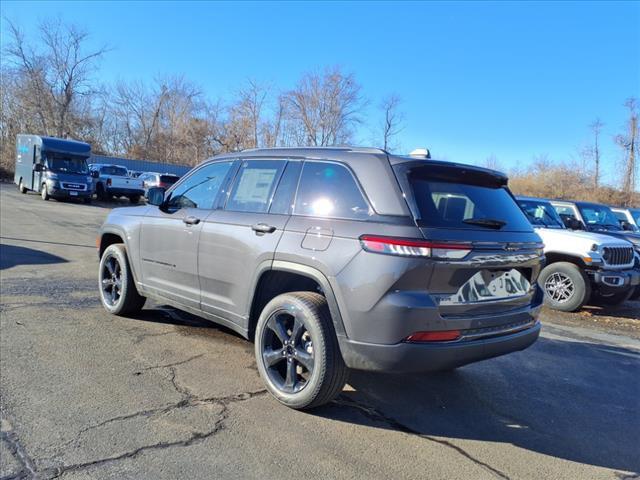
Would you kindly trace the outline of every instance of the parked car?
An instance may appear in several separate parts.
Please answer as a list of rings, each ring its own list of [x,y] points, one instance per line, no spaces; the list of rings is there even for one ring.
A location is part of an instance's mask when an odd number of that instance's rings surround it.
[[[95,180],[95,189],[98,199],[105,200],[109,200],[113,197],[120,197],[124,196],[129,198],[131,203],[135,204],[139,202],[140,198],[144,193],[142,186],[142,181],[129,177],[127,168],[119,165],[105,164],[91,164],[89,167]]]
[[[259,149],[214,157],[195,168],[169,189],[150,188],[147,206],[113,209],[99,231],[99,294],[103,307],[112,314],[134,314],[149,297],[220,323],[255,341],[256,366],[270,393],[282,403],[299,410],[325,404],[342,390],[349,368],[397,373],[452,369],[470,363],[527,348],[539,337],[540,325],[538,321],[543,295],[536,281],[544,261],[541,241],[510,194],[504,174],[479,167],[392,155],[375,148],[303,148],[299,149]]]
[[[139,178],[143,183],[143,188],[145,192],[145,196],[150,188],[155,187],[159,187],[167,189],[179,180],[180,177],[176,175],[167,173],[163,174],[151,172],[147,173],[143,173]]]
[[[567,227],[574,230],[584,230],[604,234],[628,241],[632,244],[636,253],[636,268],[640,270],[640,234],[624,230],[620,225],[616,217],[608,206],[590,202],[580,202],[553,200],[551,202]],[[640,285],[635,290],[631,297],[633,299],[640,298]]]
[[[16,140],[16,159],[14,180],[20,192],[34,191],[39,193],[43,200],[56,199],[80,199],[90,204],[93,193],[93,180],[89,175],[86,159],[91,155],[91,148],[89,144],[72,140],[32,135],[18,134]]]
[[[574,311],[580,309],[593,296],[605,303],[614,305],[626,301],[640,282],[640,271],[634,269],[634,250],[632,244],[627,241],[609,236],[585,231],[572,231],[566,228],[561,218],[548,200],[528,197],[517,197],[518,202],[544,243],[545,247],[546,265],[538,277],[538,282],[545,293],[545,302],[552,308],[563,311]]]
[[[640,231],[640,209],[626,208],[611,207],[611,209],[614,214],[618,219],[622,228],[625,230],[636,232]]]

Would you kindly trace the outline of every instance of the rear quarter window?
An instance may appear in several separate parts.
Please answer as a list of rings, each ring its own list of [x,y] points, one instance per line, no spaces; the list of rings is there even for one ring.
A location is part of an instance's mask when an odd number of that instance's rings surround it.
[[[297,196],[294,208],[294,215],[361,220],[366,220],[374,213],[363,196],[352,174],[345,166],[330,162],[305,162],[299,184]]]

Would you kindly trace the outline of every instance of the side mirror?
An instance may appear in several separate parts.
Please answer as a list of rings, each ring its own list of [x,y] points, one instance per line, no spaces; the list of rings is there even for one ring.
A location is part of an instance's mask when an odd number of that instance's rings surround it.
[[[620,221],[621,227],[626,231],[635,231],[634,226],[629,222],[625,220],[621,220],[623,221]]]
[[[584,230],[584,227],[581,221],[575,218],[570,218],[568,221],[568,228],[569,228],[573,230]]]
[[[99,178],[99,172],[97,170],[93,170],[90,172],[90,176],[93,178]]]
[[[36,172],[41,172],[45,171],[45,167],[44,164],[39,163],[35,163],[33,166],[33,171]]]
[[[146,196],[149,204],[157,206],[161,206],[163,204],[164,200],[165,189],[161,187],[151,187],[148,191]]]

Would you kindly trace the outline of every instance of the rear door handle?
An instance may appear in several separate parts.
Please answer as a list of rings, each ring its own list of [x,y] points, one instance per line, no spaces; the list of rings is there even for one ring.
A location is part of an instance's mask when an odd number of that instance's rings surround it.
[[[277,227],[266,224],[262,223],[258,223],[251,226],[252,230],[253,230],[258,234],[272,233],[275,232],[276,228]]]
[[[188,225],[196,225],[200,223],[200,218],[193,216],[188,216],[183,219],[183,222]]]

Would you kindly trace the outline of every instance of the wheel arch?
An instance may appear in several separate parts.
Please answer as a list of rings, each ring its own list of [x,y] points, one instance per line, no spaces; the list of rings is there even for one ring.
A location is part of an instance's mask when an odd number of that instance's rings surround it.
[[[563,262],[571,263],[575,265],[581,269],[583,269],[587,266],[581,257],[577,255],[568,254],[564,252],[555,252],[545,252],[546,263],[545,267],[550,265],[554,263]]]
[[[253,338],[258,319],[263,308],[271,299],[280,294],[297,291],[311,291],[320,293],[327,299],[327,303],[336,334],[344,337],[345,331],[341,313],[333,290],[326,276],[315,268],[291,262],[281,261],[274,261],[270,267],[262,269],[258,274],[254,284],[253,293],[250,302],[248,325],[248,338]]]
[[[106,248],[113,244],[120,243],[124,244],[128,257],[130,257],[129,252],[131,251],[129,247],[127,239],[128,237],[124,231],[114,226],[107,226],[102,228],[96,242],[98,249],[98,257],[101,258]],[[129,267],[133,275],[136,285],[138,282],[138,273],[135,267],[135,263],[132,258],[128,258],[129,263]]]

